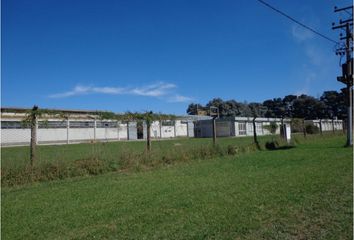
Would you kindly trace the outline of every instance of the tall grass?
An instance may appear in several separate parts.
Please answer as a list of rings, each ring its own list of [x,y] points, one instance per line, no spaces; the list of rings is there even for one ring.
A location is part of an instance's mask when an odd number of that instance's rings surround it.
[[[108,172],[142,171],[162,166],[174,164],[181,162],[193,161],[197,159],[201,160],[230,155],[235,156],[249,152],[258,151],[256,145],[252,143],[251,138],[228,138],[218,139],[218,144],[214,147],[209,139],[182,139],[167,141],[155,141],[151,152],[145,151],[144,142],[129,142],[97,143],[72,145],[52,146],[40,146],[39,151],[39,159],[32,168],[29,164],[28,157],[28,147],[4,148],[2,152],[2,165],[1,174],[2,186],[9,186],[26,184],[34,182],[48,181],[73,177],[91,175],[96,175]],[[260,138],[261,146],[261,151],[265,150],[265,145],[270,141],[276,141],[278,147],[287,144],[278,137],[270,136],[265,136]],[[300,136],[294,136],[294,142],[307,141]],[[309,140],[320,136],[310,136]]]

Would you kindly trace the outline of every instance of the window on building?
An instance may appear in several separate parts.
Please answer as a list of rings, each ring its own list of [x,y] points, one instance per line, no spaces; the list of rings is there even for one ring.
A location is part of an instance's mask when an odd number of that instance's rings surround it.
[[[96,123],[96,127],[99,128],[117,128],[117,122],[107,122],[99,121],[97,122]]]
[[[174,126],[175,122],[170,120],[164,120],[166,121],[162,121],[161,124],[163,126]]]
[[[65,121],[39,121],[38,124],[38,128],[67,128],[67,122]]]
[[[70,128],[93,128],[94,126],[94,122],[92,121],[70,121]]]
[[[30,128],[30,125],[27,123],[20,121],[1,121],[1,129],[17,129]]]
[[[238,123],[239,136],[240,135],[246,135],[246,123]]]
[[[258,132],[262,131],[262,123],[257,123],[256,121],[256,131]]]

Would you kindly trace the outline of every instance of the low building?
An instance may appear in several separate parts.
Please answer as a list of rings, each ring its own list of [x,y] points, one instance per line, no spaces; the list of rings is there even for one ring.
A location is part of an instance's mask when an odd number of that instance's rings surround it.
[[[343,130],[343,122],[342,120],[334,119],[319,119],[315,120],[305,120],[305,125],[313,125],[319,128],[321,132],[322,131],[324,132],[327,131],[336,131]]]
[[[145,139],[147,128],[145,123],[135,121],[131,121],[103,120],[99,118],[98,111],[72,110],[61,110],[55,110],[61,114],[48,114],[39,118],[37,122],[37,144],[64,144],[85,142],[104,141],[134,140]],[[30,141],[30,127],[23,121],[29,113],[30,109],[20,108],[1,108],[1,146],[29,145]],[[165,121],[156,121],[152,123],[151,129],[151,133],[152,138],[194,137],[194,125],[193,120],[189,117],[181,117],[180,119]]]
[[[216,137],[230,137],[234,136],[238,137],[245,136],[253,136],[254,133],[253,128],[253,117],[236,117],[232,118],[226,118],[216,119]],[[256,132],[258,136],[271,134],[266,126],[271,124],[273,122],[277,124],[276,134],[280,134],[280,127],[279,127],[282,123],[285,124],[290,125],[290,119],[270,118],[256,118],[255,120]],[[212,137],[213,133],[212,120],[211,119],[207,120],[200,120],[195,122],[195,137]]]

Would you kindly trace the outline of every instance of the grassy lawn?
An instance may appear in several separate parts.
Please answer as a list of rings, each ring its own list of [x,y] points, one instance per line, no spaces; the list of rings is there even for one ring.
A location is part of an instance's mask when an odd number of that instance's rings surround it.
[[[115,172],[96,176],[79,177],[58,181],[31,184],[26,186],[8,187],[2,188],[2,239],[352,239],[353,187],[353,160],[352,149],[341,147],[345,141],[343,135],[332,137],[317,137],[298,144],[292,149],[272,151],[257,151],[246,154],[185,162],[161,167],[150,171],[119,173]],[[3,149],[3,164],[10,167],[11,156],[17,156],[20,160],[25,148]],[[142,150],[145,143],[111,143],[104,146],[114,149],[121,147],[121,151],[133,148]],[[208,139],[179,140],[185,147],[194,147],[199,144],[205,144]],[[154,142],[153,147],[166,151],[179,141]],[[60,147],[68,149],[65,156],[77,156],[68,150],[75,149],[74,145]],[[81,154],[88,145],[81,144],[75,151]],[[48,151],[59,146],[42,147],[41,151]],[[250,139],[245,138],[238,141],[248,144]],[[235,139],[226,139],[222,141],[235,141]]]

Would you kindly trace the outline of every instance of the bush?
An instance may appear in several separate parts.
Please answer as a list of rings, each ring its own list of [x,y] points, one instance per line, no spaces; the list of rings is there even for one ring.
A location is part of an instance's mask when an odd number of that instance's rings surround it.
[[[270,132],[271,134],[275,134],[278,127],[278,125],[274,122],[270,122],[270,124],[268,125],[263,126],[263,128],[264,128]]]
[[[318,134],[319,132],[319,128],[317,126],[313,125],[306,125],[305,130],[306,128],[306,133],[311,134]]]
[[[303,132],[303,120],[298,118],[294,118],[293,120],[292,118],[291,125],[291,129],[293,133]]]
[[[227,150],[227,154],[230,155],[235,155],[239,153],[239,150],[237,146],[232,145],[228,145]]]
[[[265,145],[265,148],[268,150],[275,150],[279,147],[279,143],[276,141],[267,141]]]

